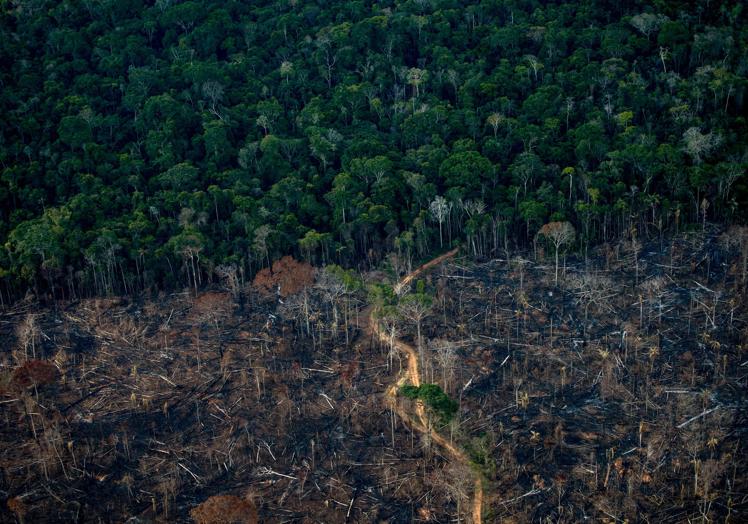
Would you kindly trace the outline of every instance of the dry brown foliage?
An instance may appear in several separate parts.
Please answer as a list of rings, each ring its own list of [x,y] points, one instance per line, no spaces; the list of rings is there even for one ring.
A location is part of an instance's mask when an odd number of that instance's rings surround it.
[[[274,262],[271,269],[266,268],[257,273],[253,282],[255,288],[265,293],[274,293],[277,289],[280,296],[287,297],[296,294],[306,287],[310,286],[314,281],[314,268],[309,264],[304,262],[300,262],[289,256],[286,256]]]
[[[211,321],[223,318],[231,312],[232,299],[229,293],[215,292],[206,292],[200,294],[195,297],[190,314],[191,318],[201,321]]]
[[[58,374],[57,369],[52,363],[41,360],[30,360],[14,370],[11,380],[11,388],[21,390],[33,386],[40,386],[50,384],[56,381]]]
[[[8,509],[22,522],[24,521],[24,517],[27,512],[26,506],[23,501],[20,497],[13,497],[8,499],[7,504]]]
[[[191,517],[199,524],[253,524],[258,522],[257,510],[255,506],[251,501],[232,495],[217,495],[209,498],[190,512]]]

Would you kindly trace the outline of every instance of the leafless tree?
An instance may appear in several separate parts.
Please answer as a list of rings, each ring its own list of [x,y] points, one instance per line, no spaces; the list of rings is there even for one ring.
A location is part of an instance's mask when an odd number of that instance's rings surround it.
[[[387,337],[388,347],[387,360],[388,368],[391,369],[393,364],[394,356],[398,358],[401,368],[400,354],[395,343],[399,334],[399,326],[398,326],[400,319],[396,314],[388,314],[379,319],[382,324]]]
[[[669,49],[666,47],[660,46],[659,49],[659,55],[663,68],[663,72],[667,74],[666,64],[666,60],[669,54]]]
[[[455,345],[450,341],[442,339],[431,340],[429,345],[435,354],[435,358],[441,369],[443,388],[445,392],[450,392],[452,388],[457,360],[457,355]]]
[[[220,265],[215,267],[214,271],[231,293],[233,298],[235,299],[239,298],[240,288],[239,276],[237,268],[233,263],[229,265]]]
[[[259,115],[256,120],[256,122],[257,126],[262,127],[264,135],[267,136],[269,132],[271,124],[270,121],[266,115]]]
[[[267,244],[268,238],[272,232],[270,226],[263,224],[254,231],[254,239],[252,247],[254,251],[258,253],[261,261],[264,257],[270,267],[269,252]]]
[[[322,64],[320,70],[328,85],[328,89],[332,89],[332,80],[333,70],[337,61],[340,50],[335,48],[333,40],[328,33],[322,33],[318,35],[316,43],[319,50]]]
[[[647,299],[648,311],[648,323],[652,322],[653,317],[657,319],[658,324],[661,322],[663,311],[667,305],[668,298],[670,295],[667,288],[667,279],[661,276],[656,276],[643,281],[640,287]],[[640,312],[640,326],[643,323],[642,312]]]
[[[565,98],[565,102],[564,106],[566,115],[566,125],[567,131],[569,128],[569,120],[570,114],[574,106],[574,100],[572,96]]]
[[[607,299],[611,298],[618,293],[612,280],[603,275],[590,272],[585,272],[572,278],[570,283],[572,288],[575,289],[577,303],[583,304],[585,317],[587,321],[589,307],[593,305],[613,311]]]
[[[443,196],[437,195],[431,203],[429,209],[433,218],[439,223],[440,247],[443,247],[443,235],[442,231],[443,223],[446,220],[450,213],[452,208],[452,203],[447,201]]]
[[[538,72],[544,67],[542,63],[533,55],[526,55],[525,58],[533,71],[536,83],[538,79]]]
[[[639,283],[639,255],[642,249],[642,244],[636,237],[636,232],[634,228],[632,231],[632,236],[630,240],[625,240],[620,243],[620,247],[629,252],[633,255],[634,261],[635,270],[636,278],[635,283],[638,287]]]
[[[662,23],[668,20],[668,17],[651,13],[642,13],[632,17],[630,20],[630,24],[644,35],[649,40],[652,33],[658,30]]]
[[[198,244],[183,246],[177,253],[181,255],[188,279],[188,287],[192,281],[195,294],[197,294],[199,285],[201,285],[201,271],[199,270],[200,260],[200,253],[202,250],[202,246]]]
[[[419,87],[426,79],[428,75],[428,71],[414,67],[410,68],[402,66],[395,71],[400,79],[400,80],[413,86],[413,97],[417,98],[420,93]]]
[[[474,477],[472,472],[466,464],[455,461],[450,461],[448,465],[441,471],[441,483],[450,498],[455,502],[457,511],[456,522],[460,522],[464,521],[463,512],[463,507],[469,500]]]
[[[339,302],[346,293],[346,286],[335,274],[325,269],[317,272],[317,280],[316,287],[321,293],[325,301],[330,304],[333,316],[332,325],[334,335],[337,336],[337,332],[339,324]],[[346,336],[347,334],[347,324],[346,326]]]
[[[431,314],[432,309],[432,305],[429,297],[418,294],[411,294],[406,296],[400,301],[399,310],[402,315],[416,325],[416,343],[419,354],[422,369],[424,365],[424,356],[422,336],[422,326],[423,320]]]
[[[23,361],[29,360],[29,348],[31,351],[31,358],[36,360],[36,344],[38,340],[40,332],[37,320],[37,315],[33,313],[28,313],[23,320],[18,326],[16,330],[16,334],[19,345],[23,348],[24,356]]]
[[[289,61],[285,60],[280,64],[280,74],[285,78],[287,85],[289,77],[293,72],[294,68],[293,67],[293,63]]]
[[[202,92],[209,102],[210,106],[209,111],[221,120],[224,120],[218,109],[218,105],[223,97],[224,89],[223,85],[216,81],[205,81],[202,86]]]
[[[733,226],[727,230],[720,238],[721,243],[728,252],[735,250],[738,255],[739,281],[743,287],[748,280],[748,227],[744,226]]]
[[[702,133],[698,127],[691,127],[683,133],[684,151],[692,158],[695,163],[699,164],[703,161],[703,157],[707,155],[722,143],[722,136],[714,132]]]

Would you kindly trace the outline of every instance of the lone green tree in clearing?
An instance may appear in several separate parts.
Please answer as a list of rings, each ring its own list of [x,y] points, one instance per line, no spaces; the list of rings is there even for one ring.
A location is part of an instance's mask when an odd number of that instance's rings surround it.
[[[555,273],[554,284],[558,285],[558,280],[559,250],[562,245],[573,243],[575,238],[575,230],[572,224],[566,221],[562,222],[557,221],[545,224],[539,231],[538,235],[542,236],[552,243],[555,249]]]
[[[416,399],[422,400],[426,406],[430,408],[438,417],[443,424],[447,424],[454,416],[458,410],[458,403],[449,397],[438,385],[427,383],[419,386],[415,386],[408,384],[404,385],[400,388],[400,392],[407,398],[415,400]]]

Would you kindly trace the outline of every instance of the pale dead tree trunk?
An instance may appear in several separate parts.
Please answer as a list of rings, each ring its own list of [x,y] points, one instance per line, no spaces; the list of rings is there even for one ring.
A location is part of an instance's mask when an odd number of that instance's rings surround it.
[[[554,245],[555,251],[555,272],[554,283],[557,287],[558,283],[559,250],[562,245],[574,243],[575,235],[575,230],[571,223],[567,222],[550,222],[542,227],[538,233],[538,235],[545,237]]]
[[[346,292],[344,295],[344,319],[345,341],[347,346],[350,342],[349,328],[350,320],[349,322],[350,316],[350,295]]]
[[[36,426],[33,419],[33,415],[36,411],[36,404],[31,396],[24,396],[23,401],[24,409],[30,425],[34,439],[34,440],[38,440],[38,434],[37,436]]]
[[[503,120],[503,116],[499,113],[493,113],[487,117],[487,122],[491,127],[493,131],[494,137],[495,139],[497,136],[497,132],[499,126]],[[568,128],[568,123],[567,124],[567,130]],[[567,121],[568,122],[568,118]]]
[[[401,302],[399,306],[400,310],[404,317],[408,319],[414,323],[416,327],[416,344],[418,351],[421,368],[423,371],[424,363],[424,355],[421,330],[423,321],[431,312],[431,302],[430,297],[424,295],[416,294],[414,295],[407,295]]]
[[[436,359],[441,369],[443,388],[445,392],[449,393],[452,389],[456,362],[457,362],[457,355],[455,345],[447,340],[435,340],[430,343],[436,355]]]
[[[631,240],[627,241],[622,241],[619,245],[619,247],[633,255],[634,261],[633,259],[635,270],[635,285],[639,286],[639,255],[643,246],[636,237],[636,229],[633,225],[630,232],[631,236]]]
[[[339,312],[338,305],[340,298],[344,296],[346,292],[345,284],[334,274],[327,270],[321,270],[317,278],[317,283],[315,287],[320,290],[324,298],[331,305],[333,319],[332,326],[335,338],[337,338],[338,327],[339,323]],[[346,329],[346,339],[347,337],[347,327]]]
[[[436,196],[434,200],[430,203],[429,209],[433,218],[438,221],[439,226],[440,248],[443,247],[443,224],[445,220],[449,215],[451,208],[451,203],[448,203],[444,197],[440,196]]]
[[[307,335],[312,335],[313,338],[314,335],[310,325],[310,318],[309,295],[306,287],[303,291],[303,307],[305,323],[306,331]],[[313,342],[314,345],[314,339]]]
[[[198,364],[197,369],[199,375],[201,368],[201,359],[200,336],[200,329],[201,328],[197,327],[193,329],[193,333],[195,340],[196,344],[197,364]]]
[[[665,61],[669,53],[669,49],[665,47],[660,46],[659,51],[659,55],[663,68],[663,73],[667,73],[666,65]]]
[[[420,92],[419,87],[428,77],[428,71],[422,69],[416,68],[410,68],[407,72],[407,79],[408,83],[414,87],[414,97],[413,101],[419,97]]]
[[[710,204],[706,198],[703,198],[700,205],[700,208],[702,216],[702,232],[704,232],[705,228],[707,213]]]
[[[455,502],[457,511],[456,522],[462,522],[466,519],[463,516],[463,505],[469,501],[469,495],[471,487],[473,484],[473,473],[463,462],[451,461],[442,471],[443,476],[442,478],[443,486],[450,498]]]
[[[527,59],[528,63],[533,71],[536,83],[538,79],[538,71],[543,68],[543,64],[541,64],[535,56],[531,55],[527,55],[525,58]]]
[[[36,359],[36,355],[35,350],[37,337],[39,336],[39,330],[36,319],[37,319],[37,315],[33,313],[29,313],[19,325],[16,331],[19,344],[23,347],[24,353],[24,361],[29,360],[29,347],[31,350],[31,358]]]
[[[187,275],[188,283],[188,287],[193,287],[196,296],[198,292],[198,286],[201,282],[199,272],[199,251],[201,250],[191,247],[186,247],[179,253],[182,255],[183,261]]]
[[[748,277],[748,229],[744,229],[741,247],[741,256],[740,254],[741,262],[741,277],[740,279],[743,286],[745,288]]]
[[[322,73],[330,90],[332,86],[332,72],[338,57],[338,52],[332,50],[332,43],[328,35],[318,37],[316,44],[322,51]]]
[[[735,288],[745,287],[748,276],[748,227],[744,226],[733,226],[720,236],[720,242],[729,255],[736,261],[736,269]]]
[[[237,267],[232,264],[230,265],[219,265],[214,270],[216,274],[224,283],[224,284],[228,289],[235,300],[239,298],[240,290],[240,286]]]
[[[395,342],[398,336],[399,332],[397,324],[398,319],[395,316],[389,315],[382,318],[381,321],[384,326],[384,329],[387,336],[388,348],[387,360],[388,364],[388,370],[391,370],[393,362],[395,356],[397,356],[400,365],[400,369],[402,369],[402,364],[399,353],[396,349]]]
[[[264,388],[264,381],[266,373],[266,369],[260,364],[259,364],[253,368],[255,376],[258,398],[258,400],[262,396]]]

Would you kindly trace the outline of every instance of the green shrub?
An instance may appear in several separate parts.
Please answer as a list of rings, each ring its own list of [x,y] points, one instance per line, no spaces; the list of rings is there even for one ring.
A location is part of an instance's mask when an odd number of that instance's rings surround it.
[[[452,399],[436,384],[424,384],[420,386],[404,385],[400,388],[401,394],[407,398],[422,400],[426,406],[436,414],[442,423],[446,424],[451,420],[458,410],[458,403]]]

